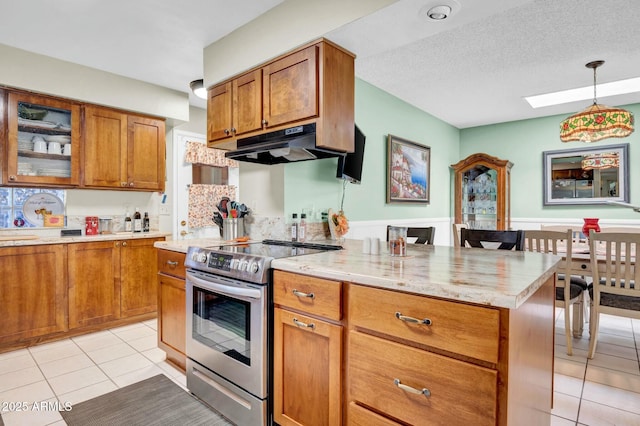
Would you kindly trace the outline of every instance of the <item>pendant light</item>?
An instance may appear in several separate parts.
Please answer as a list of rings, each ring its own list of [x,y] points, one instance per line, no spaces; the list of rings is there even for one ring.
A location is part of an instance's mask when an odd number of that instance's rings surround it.
[[[601,60],[589,62],[585,66],[593,70],[594,78],[594,94],[593,105],[580,112],[569,117],[562,122],[560,126],[560,138],[562,142],[578,141],[587,142],[595,142],[603,139],[615,137],[621,138],[629,136],[634,130],[634,118],[632,113],[623,109],[598,104],[596,96],[596,69],[605,62]]]

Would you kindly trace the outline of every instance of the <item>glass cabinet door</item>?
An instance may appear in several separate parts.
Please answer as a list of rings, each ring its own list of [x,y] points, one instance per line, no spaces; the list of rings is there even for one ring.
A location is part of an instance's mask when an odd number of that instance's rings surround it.
[[[469,228],[476,229],[497,229],[497,171],[493,169],[479,165],[463,173],[462,184],[462,221],[467,224]]]
[[[7,162],[5,184],[66,186],[78,184],[78,142],[80,138],[80,108],[78,104],[21,92],[10,92],[8,96],[8,131]]]

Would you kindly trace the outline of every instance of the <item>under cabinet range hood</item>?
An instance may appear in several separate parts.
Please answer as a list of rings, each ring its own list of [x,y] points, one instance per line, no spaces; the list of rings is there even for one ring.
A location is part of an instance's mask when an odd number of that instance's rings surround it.
[[[226,157],[231,159],[262,164],[276,164],[334,157],[343,157],[346,153],[316,147],[316,124],[312,123],[275,131],[268,133],[237,140],[237,150],[225,153]]]

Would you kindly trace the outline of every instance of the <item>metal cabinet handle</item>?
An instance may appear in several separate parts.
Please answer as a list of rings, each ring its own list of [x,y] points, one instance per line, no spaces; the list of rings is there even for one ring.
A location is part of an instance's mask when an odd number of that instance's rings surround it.
[[[231,128],[231,132],[235,134],[237,130],[235,129],[237,128]]]
[[[10,181],[15,181],[17,179],[15,175],[10,175],[9,178]]]
[[[299,297],[303,297],[313,299],[315,299],[315,297],[314,293],[307,293],[301,292],[295,289],[294,288],[292,292],[295,296]]]
[[[126,247],[127,246],[127,242],[125,241],[123,241],[122,244],[123,247]]]
[[[432,321],[429,318],[419,319],[412,317],[402,315],[400,312],[395,312],[395,317],[400,320],[411,323],[427,325],[431,325]]]
[[[178,262],[176,261],[172,261],[168,260],[167,262],[166,260],[167,265],[172,268],[175,268],[178,264]]]
[[[263,126],[266,126],[268,123],[266,119],[263,119],[261,123]]]
[[[121,187],[124,187],[128,186],[127,182],[121,182]]]
[[[129,185],[129,187],[134,187],[134,182],[130,182]]]
[[[293,322],[296,326],[305,328],[309,328],[313,330],[315,328],[315,324],[312,323],[308,324],[300,321],[296,318],[293,318]]]
[[[421,394],[427,397],[431,396],[431,394],[430,390],[426,388],[422,388],[421,390],[402,384],[398,378],[394,379],[394,385],[403,390],[411,393],[420,395]]]
[[[230,134],[230,130],[228,129],[224,129],[224,131],[225,135],[229,135]]]

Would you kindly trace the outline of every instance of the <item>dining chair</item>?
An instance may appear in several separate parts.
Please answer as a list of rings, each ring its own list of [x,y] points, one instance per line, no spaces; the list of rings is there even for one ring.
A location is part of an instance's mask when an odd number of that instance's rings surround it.
[[[601,228],[600,232],[605,233],[640,233],[640,227],[601,227]]]
[[[525,239],[523,230],[486,230],[463,228],[461,230],[461,247],[492,248],[503,250],[508,250],[523,251]]]
[[[590,232],[590,257],[593,281],[588,290],[591,299],[590,320],[590,341],[588,358],[592,359],[595,354],[598,336],[599,318],[601,313],[630,318],[640,319],[640,270],[636,265],[636,257],[640,243],[640,233],[628,233]]]
[[[563,255],[564,259],[560,265],[555,279],[556,291],[556,307],[564,308],[565,335],[568,355],[572,355],[572,335],[579,338],[582,334],[584,319],[583,313],[584,295],[588,285],[584,279],[571,275],[573,233],[571,229],[566,229],[565,231],[525,230],[525,250],[532,252],[559,254]],[[566,277],[569,277],[569,286],[566,285]]]
[[[416,238],[416,240],[412,243],[417,244],[426,244],[433,245],[434,238],[435,234],[435,227],[407,227],[407,238]],[[392,225],[387,226],[386,240],[389,241],[389,230]]]
[[[461,235],[461,229],[466,228],[469,226],[465,223],[453,223],[452,225],[453,239],[453,246],[456,247],[460,247]]]

